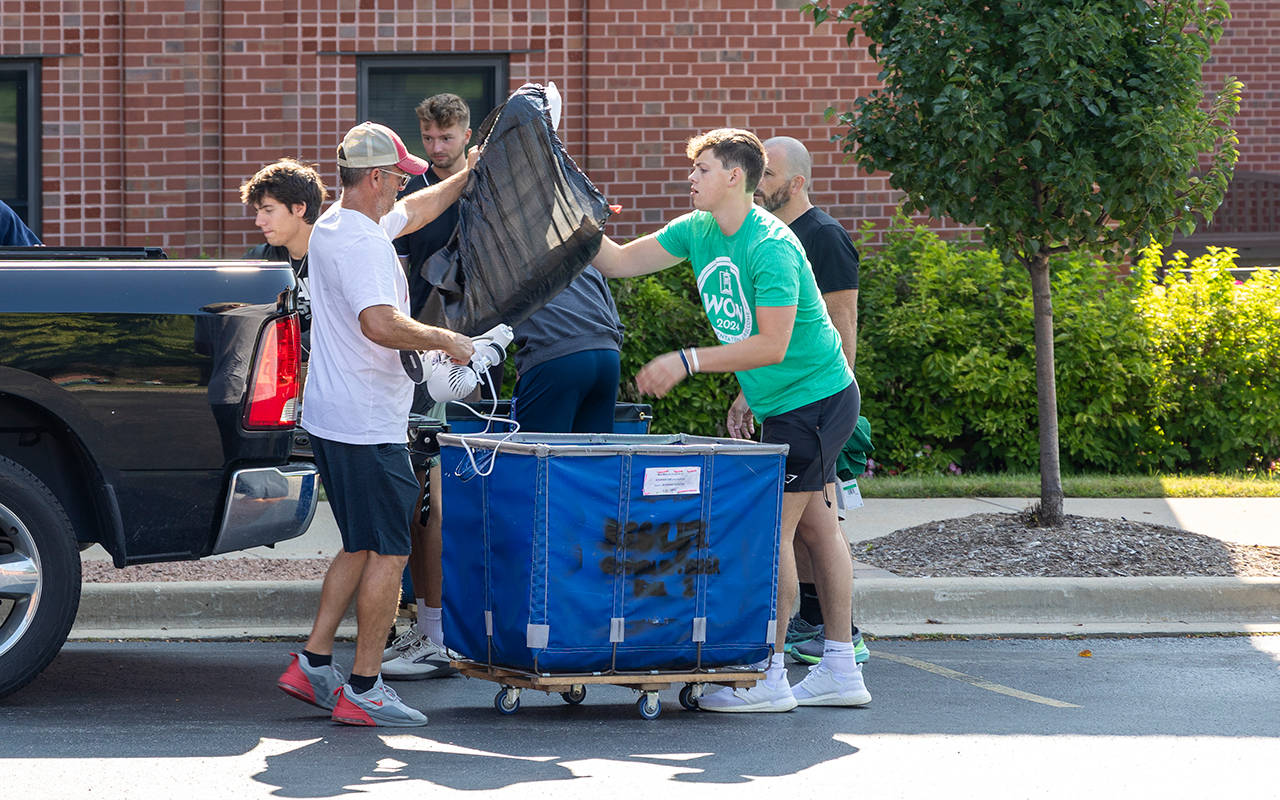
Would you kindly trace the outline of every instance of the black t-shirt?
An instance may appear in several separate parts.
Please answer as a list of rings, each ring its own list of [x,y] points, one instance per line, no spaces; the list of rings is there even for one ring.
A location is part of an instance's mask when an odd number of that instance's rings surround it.
[[[312,313],[308,278],[307,255],[295,260],[286,248],[265,243],[254,247],[247,251],[242,258],[249,260],[282,261],[290,264],[294,272],[298,285],[298,302],[300,318],[300,330],[302,337],[303,360],[309,360]]]
[[[424,306],[432,287],[421,274],[422,268],[428,258],[448,243],[459,220],[459,203],[455,202],[434,220],[413,233],[397,238],[394,243],[399,254],[408,257],[409,264],[408,273],[411,315],[416,319]],[[413,177],[407,187],[398,197],[403,197],[442,181],[431,168],[422,175]]]
[[[815,207],[810,209],[790,223],[790,227],[803,246],[813,271],[819,290],[822,294],[859,288],[859,256],[843,226],[827,213]]]

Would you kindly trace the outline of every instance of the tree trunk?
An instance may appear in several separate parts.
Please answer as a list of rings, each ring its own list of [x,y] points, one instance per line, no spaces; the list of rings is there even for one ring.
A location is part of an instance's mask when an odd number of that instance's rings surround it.
[[[1056,527],[1063,523],[1063,493],[1061,483],[1054,355],[1053,310],[1052,310],[1048,256],[1042,253],[1036,253],[1028,266],[1032,283],[1036,352],[1036,375],[1039,427],[1041,491],[1039,523],[1042,527]]]

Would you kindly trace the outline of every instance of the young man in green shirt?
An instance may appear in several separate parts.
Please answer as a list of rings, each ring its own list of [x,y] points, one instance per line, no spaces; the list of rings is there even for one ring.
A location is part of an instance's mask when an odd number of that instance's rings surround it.
[[[835,459],[856,425],[860,401],[857,387],[799,241],[785,224],[752,202],[766,161],[764,148],[755,134],[739,129],[717,129],[690,140],[686,151],[695,164],[689,177],[694,211],[673,221],[656,234],[619,245],[606,237],[594,264],[607,278],[650,274],[689,259],[694,268],[704,309],[721,345],[662,354],[645,365],[635,377],[641,392],[661,397],[692,372],[735,372],[742,390],[727,413],[729,434],[744,439],[755,433],[754,416],[762,421],[762,441],[788,444],[781,529],[776,648],[764,681],[749,689],[724,689],[702,696],[701,709],[732,712],[786,711],[798,705],[864,706],[871,699],[854,658],[851,630],[852,565],[841,543],[835,506]],[[822,660],[793,691],[787,679],[783,655],[788,614],[795,599],[796,573],[792,542],[805,509],[822,523],[802,533],[815,562],[815,581],[831,633]]]

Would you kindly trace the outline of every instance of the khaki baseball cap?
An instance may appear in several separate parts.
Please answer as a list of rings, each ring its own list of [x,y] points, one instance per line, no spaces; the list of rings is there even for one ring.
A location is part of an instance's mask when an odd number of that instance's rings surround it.
[[[396,166],[408,173],[416,175],[424,173],[430,166],[428,162],[408,152],[402,140],[392,129],[378,123],[366,122],[352,128],[346,135],[337,152],[338,166],[358,169]]]

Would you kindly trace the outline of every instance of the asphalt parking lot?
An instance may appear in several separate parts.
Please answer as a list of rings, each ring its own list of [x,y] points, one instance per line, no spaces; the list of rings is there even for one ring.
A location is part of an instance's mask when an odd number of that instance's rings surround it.
[[[6,797],[338,797],[431,792],[432,797],[628,796],[707,797],[774,794],[899,797],[1107,797],[1163,790],[1185,794],[1263,796],[1274,788],[1268,767],[1280,743],[1280,636],[1248,637],[934,641],[875,641],[865,676],[874,701],[864,709],[803,708],[781,715],[722,715],[681,710],[674,689],[663,693],[663,713],[653,722],[640,719],[632,691],[616,687],[592,687],[581,706],[567,706],[559,696],[526,692],[515,715],[502,716],[492,707],[496,685],[462,677],[399,685],[403,697],[430,715],[424,729],[374,730],[332,725],[323,712],[289,698],[273,686],[295,644],[276,642],[78,642],[69,644],[37,682],[0,703],[0,768],[5,771]],[[341,645],[337,662],[349,664],[351,645]]]

